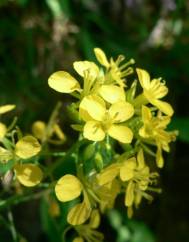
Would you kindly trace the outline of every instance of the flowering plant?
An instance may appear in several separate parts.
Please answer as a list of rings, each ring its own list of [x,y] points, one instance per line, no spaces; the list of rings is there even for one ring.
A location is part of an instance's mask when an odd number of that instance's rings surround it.
[[[100,48],[95,48],[94,53],[99,64],[89,61],[75,61],[73,66],[78,75],[76,78],[65,71],[57,71],[48,78],[48,85],[57,92],[69,94],[74,98],[74,102],[68,105],[68,111],[72,120],[71,126],[78,134],[78,139],[69,149],[65,148],[58,152],[53,152],[54,145],[59,145],[59,150],[68,138],[58,124],[58,115],[62,104],[58,103],[47,124],[42,121],[36,121],[32,126],[32,135],[24,135],[16,125],[15,119],[8,128],[4,123],[0,123],[0,164],[3,189],[12,197],[0,200],[0,209],[2,209],[34,197],[45,197],[48,201],[52,216],[61,216],[60,204],[71,200],[66,222],[77,232],[73,242],[96,242],[103,241],[104,235],[97,230],[100,224],[100,216],[108,210],[116,206],[115,201],[119,194],[124,194],[124,203],[127,209],[128,217],[132,217],[134,210],[138,208],[143,199],[152,200],[152,193],[161,191],[157,184],[159,174],[157,168],[163,168],[164,164],[163,151],[170,152],[170,143],[176,139],[177,132],[166,130],[173,114],[173,109],[169,103],[161,100],[168,92],[165,82],[160,78],[151,79],[149,73],[145,70],[138,68],[132,67],[136,62],[132,59],[125,62],[125,57],[121,55],[116,59],[108,58]],[[74,162],[74,169],[69,172],[57,176],[55,171],[64,165],[71,157]],[[14,109],[15,105],[5,105],[0,107],[0,115]],[[31,193],[25,192],[23,187],[30,187]],[[51,158],[50,164],[44,159],[45,155]],[[36,187],[35,191],[31,187]]]

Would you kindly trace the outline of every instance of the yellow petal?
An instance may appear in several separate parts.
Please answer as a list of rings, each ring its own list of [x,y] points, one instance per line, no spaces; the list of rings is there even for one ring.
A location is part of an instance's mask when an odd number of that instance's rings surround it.
[[[58,199],[59,200],[63,202],[69,201],[74,199],[80,196],[82,190],[82,186],[80,181],[79,181],[77,177],[73,176],[73,175],[68,174],[59,179],[55,187],[55,193]]]
[[[10,104],[9,104],[7,105],[0,106],[0,114],[3,114],[12,110],[17,106]]]
[[[148,131],[145,126],[144,126],[140,128],[139,131],[139,135],[144,138],[149,138],[150,135],[149,134],[147,131]]]
[[[125,126],[119,125],[112,125],[108,130],[108,134],[112,137],[120,142],[125,143],[131,143],[133,138],[133,134],[131,129]]]
[[[134,171],[136,167],[136,159],[133,157],[124,162],[120,169],[120,177],[122,181],[127,181],[133,178],[134,176]]]
[[[15,150],[15,154],[19,157],[23,159],[27,159],[38,154],[40,152],[41,148],[41,146],[35,137],[29,135],[22,138],[16,143]]]
[[[131,180],[128,184],[126,191],[125,198],[125,206],[129,207],[132,206],[132,205],[134,201],[134,193],[135,185]]]
[[[35,137],[41,140],[45,137],[46,133],[46,126],[45,122],[41,121],[37,121],[33,123],[32,128],[32,132]]]
[[[99,72],[99,68],[98,67],[94,62],[86,61],[77,61],[73,63],[74,68],[77,73],[81,76],[84,77],[86,71],[88,71],[88,75],[92,78],[94,79],[98,76]]]
[[[159,128],[161,128],[165,129],[167,126],[171,121],[171,117],[168,116],[164,116],[160,115],[159,117],[160,121],[158,125]]]
[[[48,82],[49,86],[53,89],[59,92],[64,93],[70,93],[72,92],[80,89],[80,86],[77,80],[73,77],[67,72],[63,71],[58,71],[54,73],[49,77]]]
[[[86,206],[85,202],[81,202],[83,203],[80,203],[74,206],[69,212],[67,218],[68,223],[72,225],[79,225],[84,223],[90,216],[91,212],[91,208],[90,208],[87,206]]]
[[[91,95],[84,97],[80,104],[80,108],[88,112],[89,115],[95,120],[102,121],[104,117],[106,110],[105,101],[104,103],[103,99],[95,95]]]
[[[4,126],[4,124],[0,122],[0,140],[3,139],[7,131],[7,128],[5,124]]]
[[[145,166],[144,156],[143,151],[144,150],[140,149],[137,155],[138,167],[138,169],[143,169]]]
[[[161,79],[153,79],[150,84],[149,90],[152,94],[155,99],[160,99],[167,95],[168,91],[168,89],[165,85],[165,82],[162,82]]]
[[[99,227],[100,223],[100,214],[98,210],[99,209],[95,209],[93,210],[92,210],[89,223],[90,228],[93,228],[94,229]]]
[[[137,208],[139,204],[140,204],[142,200],[142,194],[140,192],[136,192],[135,197],[134,201],[135,199],[135,205]]]
[[[83,121],[87,122],[88,121],[92,121],[93,119],[85,109],[81,109],[83,108],[80,106],[79,111],[79,116]]]
[[[94,48],[94,52],[96,57],[100,64],[106,67],[107,69],[109,67],[109,63],[105,54],[100,48]]]
[[[14,169],[15,169],[16,173],[16,176],[20,183],[25,186],[30,187],[35,186],[40,183],[43,177],[43,174],[41,170],[38,166],[33,164],[28,163],[26,164],[17,164]]]
[[[151,112],[149,108],[143,105],[142,108],[142,117],[143,123],[150,122],[152,118],[152,116]]]
[[[110,107],[109,112],[110,115],[114,122],[119,122],[117,123],[123,122],[127,120],[132,117],[134,113],[134,109],[132,105],[130,103],[122,101],[115,103]]]
[[[99,89],[99,93],[103,99],[112,104],[120,101],[125,101],[125,94],[124,89],[115,85],[102,85]]]
[[[147,180],[141,180],[138,184],[138,185],[139,190],[145,191],[148,187],[149,181]],[[149,167],[145,167],[145,170],[149,172]]]
[[[100,205],[100,209],[103,213],[106,209],[112,209],[114,206],[115,200],[118,194],[120,193],[121,189],[120,182],[118,180],[114,179],[114,180],[101,186],[100,187],[98,191],[98,195],[99,195],[101,201]]]
[[[78,237],[74,238],[73,242],[84,242],[84,239],[81,237]]]
[[[136,70],[137,72],[139,81],[141,85],[144,89],[147,88],[147,90],[150,86],[150,76],[148,72],[142,69],[137,68]]]
[[[86,122],[86,123],[84,127],[83,134],[86,139],[94,141],[102,141],[105,137],[105,133],[102,128],[99,122],[95,121],[90,121]]]
[[[164,101],[154,99],[150,100],[148,100],[162,112],[169,116],[172,116],[174,112],[173,109],[170,104]]]
[[[101,173],[97,176],[98,182],[99,185],[101,186],[105,184],[109,183],[114,180],[117,175],[118,175],[119,171],[119,164],[111,164],[113,165],[109,165],[108,167],[101,171]]]

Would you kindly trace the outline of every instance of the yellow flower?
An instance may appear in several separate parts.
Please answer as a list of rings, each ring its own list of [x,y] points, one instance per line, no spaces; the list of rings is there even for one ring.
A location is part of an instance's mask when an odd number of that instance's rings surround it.
[[[2,147],[0,147],[0,161],[5,163],[16,156],[16,158],[27,159],[28,159],[36,155],[40,152],[41,148],[41,146],[35,137],[28,135],[29,136],[25,136],[18,141],[15,146],[15,149],[13,150],[9,150]]]
[[[98,232],[96,229],[99,227],[100,223],[100,215],[98,210],[97,209],[93,209],[95,210],[92,210],[89,222],[86,224],[78,225],[74,227],[77,232],[80,235],[74,239],[73,242],[85,242],[83,241],[92,242],[99,242],[103,241],[104,237],[102,233]]]
[[[142,197],[142,193],[144,192],[140,192],[146,190],[150,181],[150,172],[149,167],[145,165],[143,152],[141,148],[137,155],[137,161],[134,157],[124,162],[124,165],[121,167],[120,172],[120,177],[123,182],[127,181],[129,182],[126,189],[125,204],[125,206],[129,207],[132,206],[132,205],[135,200],[135,196],[137,197],[140,193]],[[142,199],[138,200],[141,201],[141,200]]]
[[[83,89],[81,89],[79,82],[72,76],[67,72],[63,71],[59,71],[54,73],[49,77],[48,82],[49,86],[55,90],[62,93],[71,93],[75,91],[79,92],[81,94],[77,97],[83,98],[83,97],[92,93],[96,93],[98,90],[101,84],[103,75],[99,76],[99,69],[97,65],[95,63],[87,61],[75,61],[73,65],[75,70],[83,79]]]
[[[113,163],[103,170],[101,172],[98,176],[98,179],[99,185],[103,185],[112,182],[119,174],[121,181],[128,181],[133,178],[136,173],[135,171],[139,169],[139,170],[144,168],[144,160],[142,151],[141,150],[138,154],[138,165],[135,157],[130,158],[124,161],[122,161],[118,163]],[[146,168],[148,168],[147,166]]]
[[[109,62],[104,52],[99,48],[94,48],[94,52],[98,62],[106,68],[105,81],[108,85],[109,84],[116,82],[119,86],[123,87],[125,86],[124,79],[127,76],[133,73],[133,68],[129,67],[128,66],[135,63],[136,62],[132,59],[126,63],[122,64],[120,63],[126,58],[122,55],[119,55],[117,59],[114,61],[112,57]]]
[[[17,106],[11,104],[7,104],[7,105],[0,106],[0,114],[3,114],[12,110]]]
[[[118,163],[114,163],[103,170],[101,172],[98,176],[98,181],[101,186],[105,184],[109,183],[115,180],[115,178],[119,175],[120,179],[123,183],[127,182],[126,190],[125,195],[125,206],[130,207],[132,206],[135,201],[135,205],[139,204],[143,196],[144,196],[149,199],[149,195],[144,192],[148,187],[149,183],[155,178],[156,174],[157,173],[150,173],[149,167],[145,165],[143,152],[141,148],[137,155],[137,159],[134,157],[122,161]]]
[[[27,159],[38,154],[39,153],[41,149],[41,145],[39,143],[36,138],[30,135],[26,136],[25,136],[18,141],[15,146],[15,150],[14,152],[18,157],[23,159]]]
[[[152,79],[154,80],[150,81],[150,76],[148,72],[144,70],[137,68],[136,70],[138,75],[139,81],[143,89],[143,94],[147,101],[156,107],[161,111],[169,116],[172,116],[174,111],[173,110],[170,104],[164,101],[158,100],[160,99],[167,95],[168,91],[168,89],[165,85],[165,83],[161,81],[161,78],[157,79]]]
[[[80,91],[80,86],[77,80],[67,72],[63,71],[57,71],[50,76],[48,80],[48,83],[50,87],[58,92],[65,93],[71,93],[75,91]]]
[[[90,140],[95,141],[102,141],[105,137],[106,134],[119,141],[125,143],[131,143],[133,136],[132,130],[125,125],[119,125],[132,117],[134,113],[134,109],[132,105],[128,102],[122,101],[112,104],[108,110],[106,109],[106,105],[103,99],[96,95],[89,95],[82,100],[80,104],[79,110],[81,118],[86,122],[84,128],[84,134],[83,132],[84,137]]]
[[[133,206],[138,207],[141,202],[142,198],[143,197],[151,201],[153,199],[152,196],[147,193],[148,190],[159,191],[159,189],[155,189],[150,187],[152,183],[156,181],[157,173],[150,173],[149,167],[145,164],[144,158],[143,151],[144,150],[140,149],[137,155],[137,160],[135,159],[126,161],[124,166],[121,167],[120,173],[120,177],[123,182],[125,181],[129,182],[127,184],[125,195],[125,204],[128,208],[128,216],[131,217],[133,213],[132,205]]]
[[[42,142],[47,141],[54,143],[62,143],[66,140],[66,136],[65,135],[58,124],[56,123],[54,123],[50,126],[46,125],[46,123],[42,121],[37,121],[33,123],[32,128],[32,132],[35,137],[42,141]],[[51,138],[53,135],[55,133],[58,138],[58,140],[51,139]]]
[[[114,205],[116,198],[120,192],[121,188],[120,183],[117,179],[112,180],[112,181],[101,186],[96,189],[96,193],[100,199],[100,208],[101,212],[105,212],[107,209],[111,209],[115,206]]]
[[[175,140],[176,137],[175,132],[168,132],[165,130],[170,122],[171,120],[169,116],[163,116],[159,113],[157,117],[153,117],[151,112],[149,108],[145,106],[142,106],[142,116],[143,126],[140,128],[139,133],[140,136],[146,139],[154,140],[157,146],[156,161],[158,167],[162,168],[164,163],[163,157],[162,154],[162,149],[167,152],[170,150],[169,145],[170,142]]]
[[[19,164],[15,165],[14,169],[16,173],[16,177],[21,184],[27,187],[32,187],[38,185],[41,181],[43,177],[43,174],[40,168],[36,165],[29,163],[25,164]]]
[[[101,80],[99,69],[97,65],[93,62],[85,61],[77,61],[73,63],[73,65],[75,70],[83,79],[83,88],[81,91],[81,99],[85,96],[86,96],[93,93],[93,94],[97,92],[102,81]]]
[[[7,104],[7,105],[0,106],[0,115],[10,111],[14,109],[16,106],[11,104]],[[0,140],[2,140],[6,134],[7,133],[7,129],[6,125],[0,122]]]
[[[70,224],[74,225],[78,225],[84,223],[90,216],[91,212],[91,208],[88,196],[86,191],[84,187],[78,178],[72,175],[68,174],[60,178],[57,183],[55,187],[55,193],[57,197],[61,202],[65,202],[70,201],[78,197],[83,193],[84,199],[82,203],[77,204],[72,208],[70,210],[68,214],[67,220]]]
[[[98,182],[100,186],[107,184],[113,181],[118,175],[120,171],[121,164],[119,163],[114,163],[110,165],[101,171],[101,173],[97,176]]]

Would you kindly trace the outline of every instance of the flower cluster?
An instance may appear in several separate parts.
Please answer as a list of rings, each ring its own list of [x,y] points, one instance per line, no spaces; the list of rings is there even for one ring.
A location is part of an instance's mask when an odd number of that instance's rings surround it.
[[[11,177],[8,182],[11,187],[10,194],[14,191],[18,193],[17,187],[40,187],[39,193],[35,197],[44,196],[49,203],[49,215],[56,217],[61,215],[60,202],[70,202],[70,208],[67,214],[67,222],[76,231],[72,242],[96,242],[103,241],[104,235],[97,230],[100,224],[100,215],[115,206],[117,197],[122,193],[127,212],[129,217],[133,216],[134,209],[138,208],[143,198],[152,201],[152,192],[162,192],[157,186],[158,178],[158,169],[164,167],[163,151],[170,152],[170,143],[176,139],[177,132],[167,130],[173,114],[173,109],[169,103],[161,100],[169,92],[165,82],[160,78],[151,79],[149,73],[145,70],[133,67],[136,62],[132,59],[125,61],[125,56],[119,55],[116,59],[108,58],[100,48],[95,48],[94,51],[98,64],[90,61],[75,61],[73,67],[79,77],[75,77],[65,71],[59,71],[52,74],[48,80],[49,86],[57,92],[69,94],[75,99],[67,108],[73,122],[71,126],[78,134],[78,139],[68,151],[63,145],[67,139],[59,124],[57,116],[59,115],[61,104],[58,103],[47,123],[40,120],[34,122],[31,129],[33,133],[24,135],[16,125],[16,119],[8,126],[0,121],[0,175],[3,184],[11,172]],[[55,170],[60,167],[62,168],[66,160],[73,160],[75,168],[68,174],[60,169],[60,175],[56,174]],[[0,117],[15,108],[15,104],[0,106]],[[23,201],[27,200],[29,195],[35,195],[35,189],[34,193],[23,195]],[[59,145],[60,152],[56,150],[55,145]],[[1,200],[0,207],[7,203]],[[15,199],[10,199],[9,204]],[[60,160],[55,158],[61,156]]]
[[[151,80],[149,73],[145,70],[136,67],[136,77],[132,77],[135,73],[135,69],[132,65],[136,62],[132,59],[126,62],[125,57],[121,55],[115,60],[112,58],[108,59],[104,52],[99,48],[95,48],[94,53],[99,64],[88,61],[78,61],[74,62],[73,67],[79,76],[77,79],[65,71],[59,71],[52,74],[49,78],[48,83],[50,87],[58,92],[72,95],[77,100],[70,106],[74,109],[75,119],[75,124],[71,125],[73,129],[79,131],[79,138],[80,142],[85,139],[86,143],[81,147],[77,148],[76,157],[76,174],[66,174],[58,180],[55,186],[55,192],[59,201],[64,202],[73,200],[78,202],[70,209],[66,220],[77,229],[80,226],[90,226],[94,211],[98,211],[102,213],[114,206],[115,200],[119,194],[124,193],[125,199],[124,203],[128,210],[128,217],[132,216],[134,207],[138,207],[143,198],[147,199],[151,201],[153,198],[150,192],[159,192],[162,190],[156,187],[158,176],[158,172],[154,165],[153,160],[154,158],[158,168],[162,168],[164,164],[162,151],[170,152],[169,144],[176,139],[177,132],[166,130],[173,114],[173,109],[170,104],[160,99],[167,95],[168,91],[165,81],[160,78],[155,78]],[[100,241],[104,238],[92,239],[84,237],[80,236],[73,241]],[[88,225],[84,224],[89,220]],[[80,152],[84,150],[84,155]]]
[[[8,127],[2,123],[0,123],[0,143],[2,144],[0,147],[0,162],[4,164],[13,161],[12,167],[16,177],[19,182],[23,185],[29,187],[35,186],[41,182],[43,175],[42,171],[38,165],[31,163],[24,164],[24,160],[26,160],[32,157],[37,155],[41,149],[41,145],[35,137],[31,135],[22,136],[22,134],[17,132],[16,130],[12,130],[12,125]],[[5,105],[0,107],[0,115],[10,111],[15,108],[15,105]],[[19,138],[16,142],[14,136],[16,132]]]

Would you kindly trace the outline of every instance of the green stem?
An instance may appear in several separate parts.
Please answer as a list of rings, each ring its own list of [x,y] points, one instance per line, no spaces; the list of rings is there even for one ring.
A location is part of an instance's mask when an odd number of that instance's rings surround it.
[[[63,236],[63,241],[66,242],[66,233],[73,228],[72,226],[68,226],[64,231],[63,234],[62,238]]]
[[[47,190],[44,191],[44,190],[37,193],[32,193],[24,195],[16,195],[9,198],[5,200],[0,200],[0,210],[4,209],[4,208],[19,204],[19,203],[26,202],[30,200],[38,199],[45,195],[46,194],[50,193],[51,191],[51,189],[47,189]]]
[[[63,163],[74,153],[76,152],[76,151],[79,147],[79,146],[85,142],[84,140],[82,141],[78,140],[65,155],[62,159],[62,157],[54,163],[47,169],[44,177],[48,176],[55,170]]]
[[[11,123],[8,127],[7,132],[8,132],[13,129],[17,122],[18,118],[19,117],[14,117],[13,121]]]
[[[144,150],[145,152],[154,157],[156,157],[156,154],[147,146],[141,142],[140,144]]]
[[[66,152],[43,152],[45,153],[41,153],[40,156],[49,156],[60,157],[64,157],[66,154]]]
[[[9,224],[6,220],[1,214],[0,217],[0,225],[4,225],[7,229],[10,229],[10,225]]]
[[[80,99],[80,94],[76,92],[72,92],[71,94],[70,92],[70,95],[78,99]]]
[[[14,222],[13,216],[11,211],[9,208],[8,213],[8,218],[10,225],[10,229],[12,236],[14,242],[18,242],[18,238]]]
[[[60,102],[58,102],[55,107],[51,115],[47,125],[46,134],[47,134],[45,138],[44,136],[44,141],[43,139],[42,143],[45,143],[46,139],[46,137],[47,139],[49,135],[50,136],[53,125],[56,123],[56,120],[59,113],[60,107],[61,109],[62,103]]]

